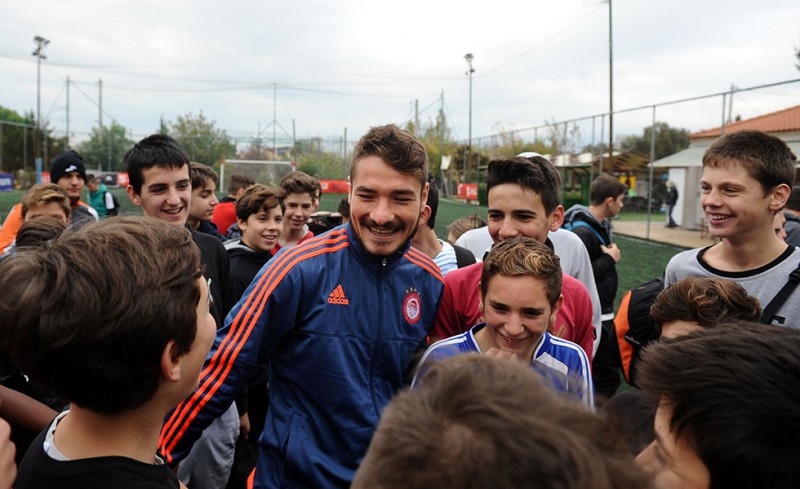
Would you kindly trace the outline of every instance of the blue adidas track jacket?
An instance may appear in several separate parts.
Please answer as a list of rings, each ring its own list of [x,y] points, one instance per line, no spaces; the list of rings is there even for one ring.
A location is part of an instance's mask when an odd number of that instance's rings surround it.
[[[261,360],[270,362],[270,407],[260,445],[254,487],[348,487],[365,453],[383,408],[404,382],[414,352],[421,347],[435,316],[443,286],[440,272],[432,260],[411,246],[387,258],[367,254],[348,224],[291,248],[283,250],[262,268],[237,305],[231,311],[217,337],[202,372],[199,388],[169,415],[162,432],[159,448],[169,463],[184,458],[202,431],[214,418],[225,411],[247,379],[249,373]]]

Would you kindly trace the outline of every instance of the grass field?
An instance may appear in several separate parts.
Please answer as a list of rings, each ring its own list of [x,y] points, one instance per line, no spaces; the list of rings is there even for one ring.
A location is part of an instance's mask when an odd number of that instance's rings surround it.
[[[652,278],[661,276],[666,265],[670,258],[683,249],[677,247],[636,239],[617,236],[616,241],[622,252],[623,258],[617,266],[619,277],[618,299],[627,290]],[[464,215],[477,213],[485,219],[486,208],[466,204],[441,198],[435,228],[437,235],[445,240],[447,234],[446,225]],[[19,190],[0,192],[0,216],[4,219],[11,207],[19,201],[24,192]],[[124,215],[138,215],[142,212],[131,203],[123,189],[114,188],[110,191],[118,197]],[[319,210],[328,211],[336,211],[340,200],[346,194],[323,194]],[[626,220],[646,220],[646,214],[624,214],[620,217]]]

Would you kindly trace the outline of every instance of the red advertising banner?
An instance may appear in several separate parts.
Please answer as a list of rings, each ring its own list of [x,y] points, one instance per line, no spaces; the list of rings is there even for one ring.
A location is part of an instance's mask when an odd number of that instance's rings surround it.
[[[467,184],[459,183],[457,190],[457,195],[459,199],[470,200],[478,200],[478,184]]]
[[[343,180],[320,180],[320,183],[323,193],[349,193],[349,186],[347,181]]]

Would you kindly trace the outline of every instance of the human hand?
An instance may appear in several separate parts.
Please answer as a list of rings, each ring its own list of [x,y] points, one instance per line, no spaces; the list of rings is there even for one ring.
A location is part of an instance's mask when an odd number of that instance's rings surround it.
[[[10,488],[15,480],[17,473],[17,468],[15,464],[15,445],[10,439],[11,427],[5,420],[0,419],[0,487],[5,488]]]
[[[601,245],[601,250],[606,254],[612,257],[615,263],[620,261],[621,257],[621,252],[615,243],[613,243],[609,246]]]
[[[248,413],[244,413],[244,414],[240,416],[240,435],[243,439],[248,440],[251,428],[251,424],[249,418]]]

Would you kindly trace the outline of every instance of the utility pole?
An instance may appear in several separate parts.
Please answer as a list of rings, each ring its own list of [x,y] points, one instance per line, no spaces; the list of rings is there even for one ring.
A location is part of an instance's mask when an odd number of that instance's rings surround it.
[[[99,79],[98,86],[98,121],[99,129],[98,133],[100,140],[101,147],[103,142],[104,137],[103,132],[103,112],[102,105],[103,107],[102,98],[102,79]]]
[[[70,126],[70,96],[69,92],[70,84],[70,79],[67,75],[66,82],[66,133],[64,151],[69,150]]]
[[[468,64],[469,68],[466,74],[469,78],[469,113],[468,136],[468,145],[467,156],[464,161],[464,166],[463,170],[464,176],[464,183],[466,183],[467,169],[467,159],[471,159],[472,124],[472,76],[475,71],[472,66],[472,61],[474,57],[472,53],[467,53],[464,57]]]
[[[273,158],[277,159],[276,133],[277,120],[276,103],[276,95],[277,87],[276,83],[273,83],[273,119],[272,123],[273,133]]]
[[[34,154],[37,159],[38,169],[39,173],[41,170],[41,147],[40,143],[41,137],[41,95],[40,91],[41,83],[41,61],[46,58],[42,51],[50,42],[50,41],[38,35],[34,37],[34,41],[36,44],[36,48],[31,55],[37,56],[37,106],[36,129],[34,136]]]
[[[609,6],[609,84],[609,156],[613,170],[613,88],[613,41],[612,18],[612,0],[608,0]]]
[[[420,133],[419,132],[419,100],[415,98],[415,104],[414,102],[415,110],[415,118],[414,129],[415,135]]]

